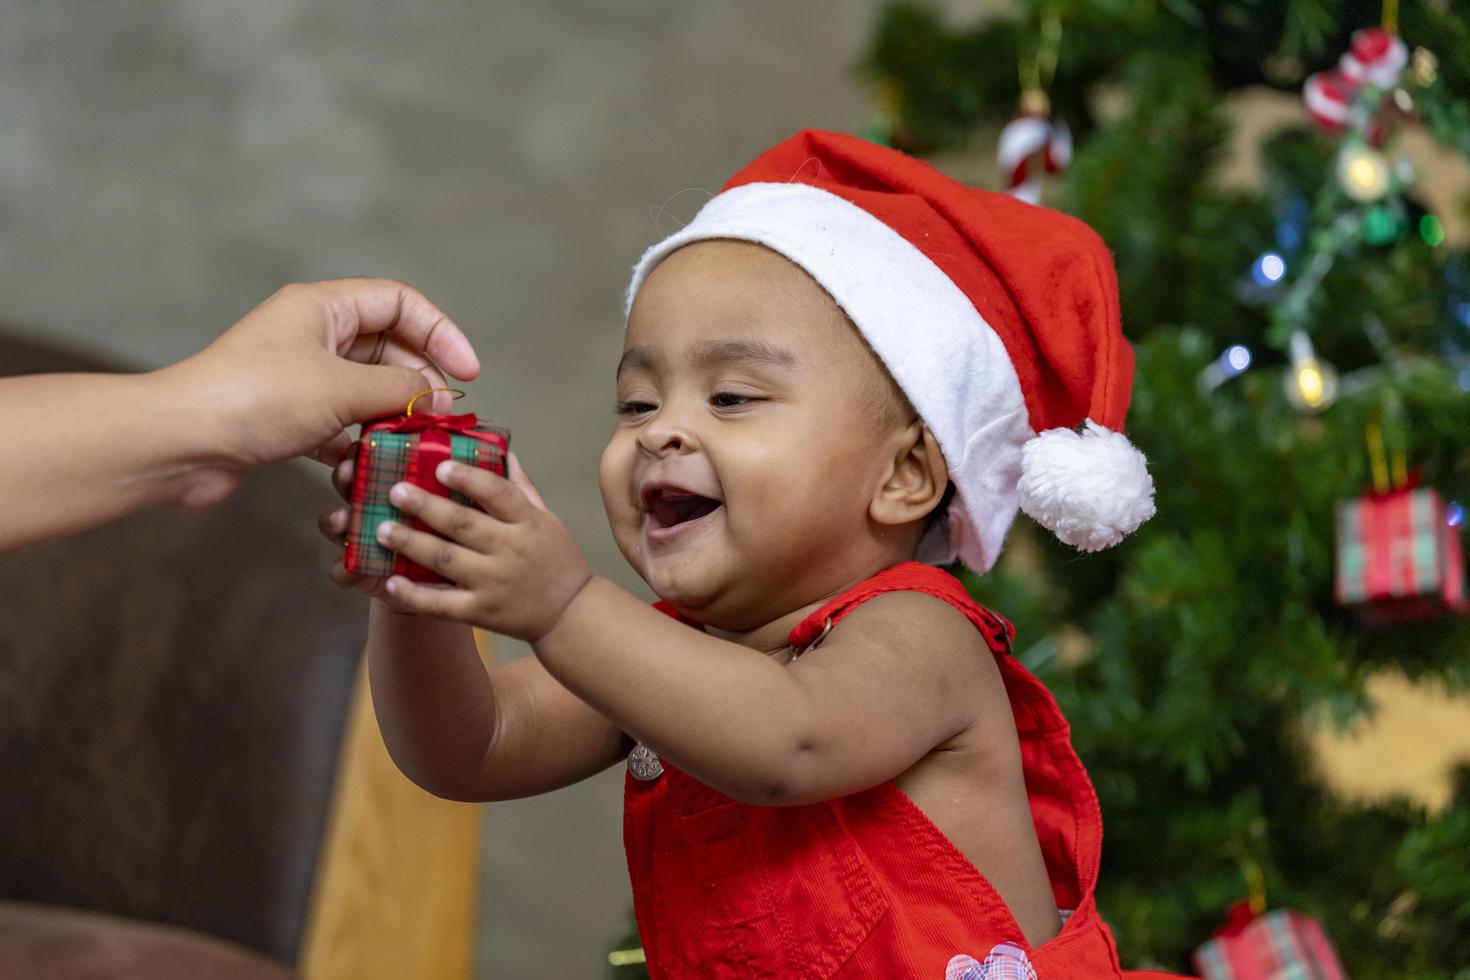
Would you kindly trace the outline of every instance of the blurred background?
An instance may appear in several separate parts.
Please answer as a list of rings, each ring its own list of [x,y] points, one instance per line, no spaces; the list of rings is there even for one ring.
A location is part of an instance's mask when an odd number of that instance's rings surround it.
[[[1182,968],[1242,895],[1304,909],[1375,975],[1450,976],[1470,958],[1470,881],[1454,858],[1470,827],[1454,764],[1470,755],[1464,604],[1434,582],[1444,606],[1416,612],[1420,627],[1368,625],[1334,583],[1343,544],[1334,505],[1374,491],[1373,426],[1385,460],[1407,455],[1447,508],[1467,498],[1465,329],[1470,327],[1470,275],[1466,274],[1467,33],[1450,4],[1404,0],[1405,41],[1435,47],[1441,74],[1417,80],[1388,156],[1359,161],[1384,187],[1363,199],[1338,165],[1346,147],[1381,152],[1355,90],[1322,89],[1355,117],[1332,130],[1302,100],[1308,77],[1336,65],[1356,29],[1383,24],[1390,5],[1315,0],[1151,3],[993,0],[930,4],[529,0],[478,4],[252,0],[181,2],[22,0],[0,6],[0,329],[21,349],[55,349],[119,369],[148,370],[194,353],[282,283],[360,274],[398,277],[419,286],[466,329],[486,368],[461,405],[512,429],[515,451],[600,572],[645,595],[611,545],[595,484],[595,464],[608,428],[627,274],[642,249],[686,221],[732,171],[782,137],[807,126],[859,133],[929,157],[960,179],[1001,190],[1025,182],[1045,202],[1085,216],[1118,253],[1126,325],[1141,347],[1136,441],[1159,460],[1160,501],[1175,505],[1119,557],[1079,566],[1021,530],[993,582],[970,584],[1033,636],[1028,663],[1058,689],[1102,793],[1115,886],[1103,899],[1131,964]],[[603,976],[630,918],[621,840],[621,768],[545,798],[485,806],[472,933],[476,977]],[[323,569],[334,555],[314,538],[314,491],[257,474],[259,506],[301,543],[289,560]],[[406,812],[383,808],[389,848],[410,855],[423,831]],[[1353,374],[1410,349],[1439,373]],[[1012,155],[997,161],[997,142],[1017,113],[1045,122],[1040,143],[1013,129]],[[1366,869],[1314,889],[1332,858]],[[0,558],[7,577],[30,577],[39,556]],[[299,923],[265,953],[301,955]],[[1356,322],[1367,308],[1387,327],[1388,347]],[[353,624],[366,607],[349,596],[334,614]],[[1301,272],[1324,253],[1338,280]],[[495,642],[497,661],[527,654],[516,642]],[[1353,310],[1351,340],[1326,330]],[[1303,835],[1339,848],[1300,854]],[[1259,652],[1250,671],[1231,659],[1245,647]],[[331,590],[324,572],[292,588]],[[350,649],[361,637],[345,626],[331,635]],[[303,464],[288,479],[327,481]],[[11,707],[33,697],[23,677]],[[0,765],[32,764],[18,749]]]

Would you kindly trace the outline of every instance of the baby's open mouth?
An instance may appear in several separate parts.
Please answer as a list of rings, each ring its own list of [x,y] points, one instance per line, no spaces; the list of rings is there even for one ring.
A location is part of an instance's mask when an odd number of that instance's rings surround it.
[[[722,501],[672,487],[652,487],[644,491],[644,507],[650,530],[668,529],[691,523],[709,515],[722,506]]]

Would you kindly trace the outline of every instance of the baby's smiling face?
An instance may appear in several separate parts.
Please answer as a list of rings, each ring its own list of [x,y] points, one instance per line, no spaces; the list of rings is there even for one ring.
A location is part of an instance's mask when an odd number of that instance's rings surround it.
[[[714,239],[685,246],[667,257],[641,286],[631,310],[617,380],[618,421],[600,462],[600,487],[613,534],[624,556],[656,593],[698,620],[732,630],[752,628],[828,594],[894,560],[889,553],[911,550],[920,528],[873,521],[869,506],[892,475],[895,451],[914,418],[881,365],[829,296],[805,272],[774,252],[750,243]]]

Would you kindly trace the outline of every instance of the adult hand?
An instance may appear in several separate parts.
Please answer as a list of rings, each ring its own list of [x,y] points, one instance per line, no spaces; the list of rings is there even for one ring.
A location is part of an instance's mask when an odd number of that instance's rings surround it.
[[[43,375],[0,379],[0,414],[8,420],[0,435],[0,453],[15,466],[0,484],[0,551],[94,526],[144,506],[166,504],[197,508],[215,504],[232,492],[248,468],[307,453],[335,465],[349,449],[348,425],[403,409],[416,393],[445,384],[444,373],[465,381],[477,376],[480,366],[468,341],[446,315],[408,284],[379,279],[347,279],[283,288],[198,354],[177,364],[146,374]],[[440,393],[432,410],[447,410],[448,397]]]
[[[208,406],[217,420],[213,428],[227,468],[238,471],[307,453],[333,466],[344,458],[351,441],[347,426],[366,419],[402,410],[416,393],[447,385],[442,371],[459,380],[472,380],[481,369],[470,343],[448,316],[410,285],[386,279],[347,279],[287,286],[259,305],[205,350],[174,368],[186,390],[192,391],[191,405]],[[445,411],[449,396],[437,392],[432,410]]]

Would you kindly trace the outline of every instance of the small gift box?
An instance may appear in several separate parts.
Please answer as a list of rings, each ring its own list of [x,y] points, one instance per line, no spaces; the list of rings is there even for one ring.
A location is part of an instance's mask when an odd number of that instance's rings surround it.
[[[1366,618],[1376,621],[1410,620],[1444,612],[1466,613],[1467,602],[1459,528],[1449,525],[1444,501],[1434,489],[1407,487],[1340,502],[1337,508],[1336,598],[1342,604],[1360,605]]]
[[[1196,949],[1192,962],[1204,980],[1347,980],[1335,949],[1319,923],[1310,917],[1290,909],[1278,909],[1256,917],[1241,903],[1227,913],[1227,922],[1212,939]]]
[[[447,459],[506,476],[509,432],[480,420],[472,413],[457,415],[414,414],[411,402],[405,414],[363,424],[350,494],[351,507],[344,562],[346,571],[365,576],[386,577],[397,573],[417,582],[441,582],[442,577],[378,544],[377,527],[386,520],[403,521],[400,511],[390,502],[388,493],[394,484],[405,481],[437,496],[446,496],[460,504],[474,506],[466,497],[443,486],[434,474],[438,465]],[[431,530],[412,517],[407,525],[422,530]]]

